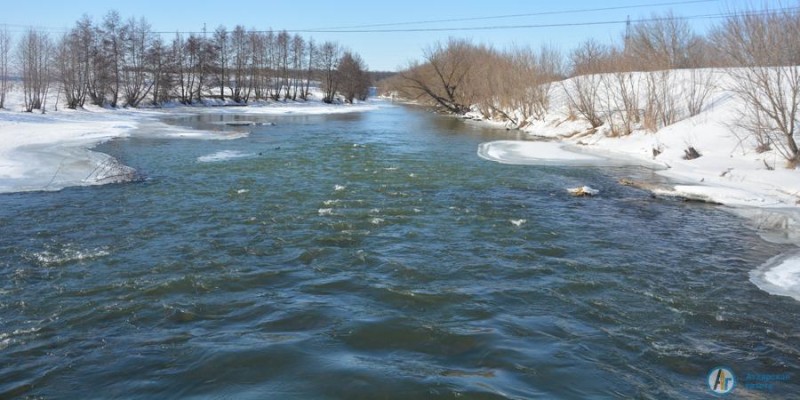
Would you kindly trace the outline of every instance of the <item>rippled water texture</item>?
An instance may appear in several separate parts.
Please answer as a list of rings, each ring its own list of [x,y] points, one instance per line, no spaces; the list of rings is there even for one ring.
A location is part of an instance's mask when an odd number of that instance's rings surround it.
[[[196,397],[320,399],[389,398],[695,398],[709,395],[705,377],[711,368],[724,364],[742,378],[748,373],[797,373],[800,369],[800,301],[761,292],[749,279],[748,272],[788,247],[764,242],[739,219],[715,207],[652,199],[645,193],[615,183],[622,176],[652,179],[647,169],[503,165],[480,159],[475,153],[480,142],[514,138],[513,134],[482,129],[459,121],[400,107],[388,107],[367,113],[326,116],[246,117],[259,124],[223,124],[236,117],[210,115],[173,121],[202,128],[253,131],[249,137],[229,141],[137,138],[114,141],[99,148],[149,176],[146,182],[0,196],[0,397],[87,398],[141,398]],[[737,386],[736,393],[754,398],[787,398],[800,392],[797,374],[766,392]],[[602,191],[597,198],[571,198],[564,189],[586,183]]]

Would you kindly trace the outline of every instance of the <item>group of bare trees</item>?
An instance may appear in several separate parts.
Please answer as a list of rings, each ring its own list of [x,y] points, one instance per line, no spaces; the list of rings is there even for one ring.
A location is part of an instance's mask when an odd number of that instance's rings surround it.
[[[594,129],[605,124],[612,136],[620,136],[629,134],[640,127],[653,131],[676,122],[683,117],[698,114],[704,106],[714,85],[715,76],[711,71],[698,69],[711,66],[706,60],[711,49],[707,41],[693,32],[686,20],[668,13],[664,15],[656,15],[631,26],[621,43],[608,45],[590,39],[577,47],[570,55],[572,78],[562,84],[572,111],[587,120]],[[676,72],[678,70],[692,71],[689,75]],[[688,104],[685,110],[679,108],[679,104]]]
[[[183,35],[177,32],[173,39],[165,42],[160,34],[155,33],[144,18],[123,20],[117,12],[111,11],[98,24],[86,15],[77,22],[74,27],[55,41],[45,32],[29,29],[17,42],[16,51],[11,58],[11,36],[6,30],[0,31],[0,109],[4,106],[5,97],[9,90],[9,77],[16,73],[21,79],[26,111],[43,109],[48,90],[55,88],[63,94],[67,108],[82,108],[88,101],[94,105],[114,107],[136,107],[144,103],[157,105],[170,100],[190,104],[210,97],[244,104],[252,100],[308,100],[312,85],[320,85],[324,91],[324,102],[335,102],[339,93],[348,102],[366,98],[371,81],[366,65],[358,55],[332,42],[318,44],[299,35],[291,35],[287,32],[253,31],[237,25],[232,31],[222,26],[209,33]]]
[[[719,44],[720,56],[726,64],[736,67],[729,69],[734,92],[747,104],[740,124],[758,140],[760,150],[774,149],[785,158],[793,168],[800,162],[797,140],[800,118],[800,44],[797,40],[800,34],[800,13],[795,9],[763,13],[744,13],[729,18],[711,34],[712,39]]]
[[[449,113],[462,114],[474,109],[487,118],[502,118],[519,125],[530,118],[543,118],[548,105],[550,84],[563,75],[561,58],[557,51],[546,47],[537,52],[529,48],[518,48],[502,51],[483,45],[477,45],[466,40],[452,39],[445,44],[434,45],[425,51],[425,63],[417,62],[398,75],[383,82],[383,90],[395,92],[403,97],[425,102]]]

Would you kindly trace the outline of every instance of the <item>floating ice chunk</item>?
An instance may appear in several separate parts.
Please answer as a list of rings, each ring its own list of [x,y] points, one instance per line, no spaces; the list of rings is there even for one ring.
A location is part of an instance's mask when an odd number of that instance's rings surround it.
[[[511,224],[518,227],[526,223],[528,221],[525,219],[513,219],[509,221],[511,222]]]
[[[340,185],[338,185],[338,184],[334,186],[334,190],[337,191],[342,191],[346,189],[346,186]]]
[[[582,187],[571,188],[567,190],[571,195],[579,197],[584,196],[594,196],[599,194],[599,190],[592,188],[588,186],[580,186]]]
[[[788,296],[800,301],[800,252],[791,253],[780,255],[771,259],[759,268],[750,273],[750,280],[761,289],[771,294],[777,295]]]
[[[602,154],[598,152],[590,152],[583,148],[557,142],[541,141],[522,141],[502,140],[479,144],[477,152],[478,156],[484,159],[506,164],[525,165],[593,166],[641,166],[656,169],[663,169],[664,165],[639,159],[621,154]]]

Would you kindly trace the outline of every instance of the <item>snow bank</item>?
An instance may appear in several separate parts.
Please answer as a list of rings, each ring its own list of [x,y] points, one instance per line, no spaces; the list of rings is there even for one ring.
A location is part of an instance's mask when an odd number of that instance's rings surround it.
[[[110,156],[89,150],[97,144],[115,137],[126,136],[136,125],[126,116],[110,118],[104,113],[74,112],[75,111],[44,114],[23,114],[0,110],[0,193],[39,190],[58,190],[68,186],[102,184],[124,180],[133,175],[133,170],[120,164]]]

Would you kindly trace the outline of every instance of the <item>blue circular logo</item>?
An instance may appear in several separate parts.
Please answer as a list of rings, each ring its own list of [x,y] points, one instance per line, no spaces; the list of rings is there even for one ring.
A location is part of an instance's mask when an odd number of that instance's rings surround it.
[[[726,394],[731,392],[734,388],[736,382],[735,377],[731,369],[724,367],[714,367],[709,373],[707,379],[708,386],[713,393],[720,394]]]

